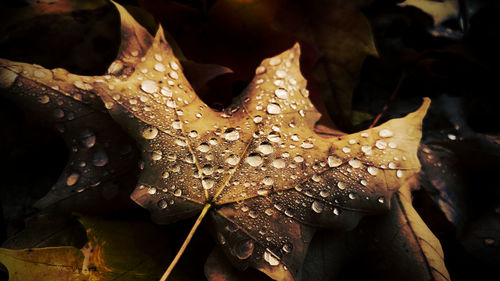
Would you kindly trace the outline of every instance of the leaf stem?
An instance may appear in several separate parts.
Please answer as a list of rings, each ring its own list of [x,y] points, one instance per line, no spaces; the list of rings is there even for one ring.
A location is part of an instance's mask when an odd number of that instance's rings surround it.
[[[168,277],[184,252],[191,240],[194,235],[195,232],[203,219],[212,205],[210,204],[206,204],[197,219],[186,238],[184,242],[171,263],[161,278],[160,281],[165,281]]]
[[[402,73],[398,82],[395,89],[394,90],[388,100],[384,106],[382,110],[376,117],[372,123],[369,127],[369,128],[373,128],[378,122],[382,116],[387,110],[390,102],[391,102],[396,98],[397,94],[399,91],[402,84],[405,79],[407,74],[407,70],[405,68]]]

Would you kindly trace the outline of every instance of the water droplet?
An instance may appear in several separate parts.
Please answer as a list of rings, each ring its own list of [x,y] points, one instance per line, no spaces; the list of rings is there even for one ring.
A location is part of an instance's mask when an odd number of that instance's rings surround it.
[[[344,190],[346,188],[346,184],[343,182],[338,182],[337,185],[338,188],[342,190]]]
[[[278,159],[273,160],[272,165],[276,168],[281,169],[285,167],[286,165],[285,161],[282,159],[278,158]]]
[[[389,142],[388,146],[391,148],[396,148],[397,146],[398,145],[394,142]]]
[[[213,146],[217,145],[218,142],[216,138],[212,138],[209,140],[209,144]]]
[[[372,147],[370,146],[362,146],[361,148],[362,152],[369,155],[370,153],[371,155]]]
[[[366,186],[367,186],[368,182],[364,179],[363,178],[360,182],[361,185]]]
[[[162,209],[166,209],[168,206],[168,204],[166,200],[164,199],[162,199],[158,201],[157,204],[158,208]]]
[[[261,152],[264,155],[268,155],[272,153],[273,152],[273,148],[271,144],[267,142],[263,142],[257,147],[257,151]]]
[[[73,173],[69,175],[66,180],[66,185],[68,186],[72,186],[76,184],[79,179],[80,175],[77,173]]]
[[[300,163],[304,161],[304,158],[302,156],[298,155],[293,158],[295,162]]]
[[[306,141],[302,143],[301,146],[302,148],[306,149],[310,149],[314,147],[314,144],[310,142]]]
[[[274,131],[270,133],[269,134],[267,138],[269,141],[274,142],[276,143],[281,141],[281,136],[279,132]]]
[[[292,249],[293,249],[293,245],[289,243],[285,243],[282,247],[283,252],[286,253],[291,253]]]
[[[201,143],[197,148],[198,151],[205,153],[209,151],[210,150],[210,146],[206,143]]]
[[[402,178],[403,176],[403,174],[402,170],[397,170],[396,175],[398,178]]]
[[[353,200],[357,198],[357,196],[353,193],[349,193],[348,198],[349,196],[349,199]]]
[[[237,258],[242,260],[247,259],[251,256],[254,250],[254,242],[251,240],[244,240],[246,241],[242,241],[236,245],[236,246],[233,250],[234,254]]]
[[[201,172],[205,175],[209,175],[213,174],[214,170],[213,166],[209,164],[205,165],[201,170]]]
[[[155,127],[149,126],[151,127],[146,127],[142,132],[142,136],[146,139],[153,139],[157,136],[158,132],[157,128]]]
[[[350,153],[351,151],[352,150],[348,147],[343,147],[342,150],[344,153]]]
[[[103,151],[97,151],[93,156],[93,158],[92,162],[94,166],[101,167],[107,165],[107,164],[109,161],[107,154]]]
[[[162,152],[158,150],[154,151],[152,151],[151,154],[151,159],[155,161],[161,160],[162,158]]]
[[[352,159],[348,162],[351,167],[356,168],[360,168],[362,165],[361,161],[360,161],[356,159]]]
[[[176,144],[183,147],[187,146],[187,144],[185,140],[180,139],[176,139],[175,142]]]
[[[288,99],[289,97],[288,93],[285,89],[281,88],[277,89],[275,91],[276,98],[277,97],[281,99]]]
[[[140,88],[145,92],[150,94],[154,93],[158,90],[158,86],[157,86],[156,82],[155,82],[151,80],[144,80],[141,84]]]
[[[311,206],[312,210],[317,213],[322,213],[324,209],[324,204],[318,201],[314,201]]]
[[[285,215],[289,217],[293,217],[294,215],[294,213],[292,209],[286,209],[285,211]],[[276,205],[275,206],[276,208]]]
[[[328,159],[328,163],[329,167],[337,167],[341,165],[342,164],[342,160],[339,158],[335,156],[329,156]]]
[[[267,109],[267,113],[270,114],[274,114],[272,115],[279,114],[281,113],[281,109],[279,105],[275,103],[270,103],[269,105],[268,103]]]
[[[83,131],[82,131],[80,135],[80,141],[83,146],[83,147],[88,149],[93,147],[95,145],[96,141],[96,137],[94,133],[87,129]]]
[[[383,141],[379,140],[377,140],[375,144],[375,145],[378,149],[382,149],[381,150],[386,148],[387,147],[387,143]]]
[[[167,178],[168,178],[170,174],[168,173],[170,172],[166,171],[162,173],[162,178],[166,179]]]
[[[333,210],[333,214],[335,215],[339,215],[340,214],[340,210],[338,208],[334,208]]]
[[[198,136],[198,132],[194,130],[193,130],[187,135],[191,138],[197,138]]]
[[[274,211],[272,209],[268,208],[263,212],[268,216],[272,216],[274,213]]]
[[[157,189],[154,187],[149,187],[148,189],[148,193],[152,195],[156,194],[157,193]]]
[[[352,139],[351,139],[347,142],[352,145],[356,143],[356,140]]]
[[[380,197],[376,200],[380,203],[383,204],[385,202],[384,197]]]
[[[226,159],[226,163],[227,163],[234,166],[235,165],[237,165],[240,159],[240,157],[234,154],[232,154]]]
[[[262,180],[262,184],[263,183],[268,186],[272,185],[274,181],[272,177],[268,176],[267,176]]]
[[[175,70],[179,70],[179,66],[175,61],[171,61],[170,64],[171,69]]]
[[[239,132],[237,130],[233,128],[228,128],[224,133],[224,139],[228,140],[229,141],[234,141],[239,139]]]
[[[260,166],[262,164],[263,160],[261,156],[259,154],[255,153],[251,153],[246,159],[246,161],[250,166],[255,167]]]
[[[266,249],[263,256],[264,260],[270,264],[268,265],[275,266],[279,265],[279,258],[272,253],[268,250]]]
[[[388,167],[391,169],[395,169],[396,167],[395,163],[391,162],[388,164]]]
[[[261,65],[262,66],[259,66],[257,67],[255,73],[257,74],[255,75],[259,75],[262,74],[266,72],[266,68],[265,67]]]
[[[156,63],[154,67],[155,70],[160,72],[164,72],[166,69],[166,68],[163,64],[159,63]]]
[[[383,130],[379,131],[379,136],[385,138],[393,136],[393,135],[392,131],[391,131],[387,129],[381,129]]]
[[[372,175],[377,175],[378,173],[378,169],[375,167],[371,166],[367,168],[368,173],[370,173]]]
[[[213,179],[209,177],[202,179],[202,185],[204,189],[208,189],[207,190],[212,188],[215,182],[214,179]]]
[[[253,119],[254,123],[258,123],[262,122],[262,117],[259,115],[255,116]]]
[[[93,86],[82,81],[75,81],[74,84],[74,86],[80,89],[85,90],[92,90],[93,88]]]
[[[324,198],[328,197],[329,195],[330,197],[330,192],[325,190],[321,190],[323,191],[320,191],[319,195]]]
[[[275,66],[281,63],[281,58],[279,57],[274,57],[269,60],[269,64],[272,66]]]
[[[168,76],[173,79],[174,79],[174,80],[179,78],[179,76],[177,72],[176,71],[172,71],[168,73]]]
[[[46,104],[50,102],[50,100],[49,96],[45,95],[43,95],[38,98],[39,103],[44,104]]]

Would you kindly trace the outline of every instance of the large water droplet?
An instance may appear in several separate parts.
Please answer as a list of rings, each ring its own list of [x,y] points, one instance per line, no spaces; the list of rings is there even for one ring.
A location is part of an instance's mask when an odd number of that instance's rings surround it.
[[[266,176],[262,181],[264,184],[268,186],[272,185],[274,181],[272,177],[268,176]]]
[[[343,182],[338,182],[337,185],[338,188],[342,190],[344,190],[346,188],[346,184]]]
[[[281,140],[281,134],[280,136],[279,132],[274,131],[270,133],[269,134],[267,138],[269,141],[273,142],[277,143],[275,142],[280,142]]]
[[[377,175],[378,173],[378,169],[375,167],[371,166],[367,168],[368,173],[370,173],[372,175]]]
[[[166,67],[161,63],[156,63],[154,67],[155,70],[160,72],[164,72],[166,69]]]
[[[308,141],[306,141],[302,143],[301,146],[302,148],[306,149],[310,149],[314,147],[314,144]]]
[[[289,97],[288,93],[285,89],[281,88],[277,89],[275,91],[276,98],[277,97],[281,99],[288,99]]]
[[[269,60],[269,64],[272,66],[275,66],[281,63],[281,58],[279,57],[274,57]]]
[[[174,79],[174,80],[179,78],[179,76],[177,72],[176,71],[172,71],[168,73],[168,76],[173,79]]]
[[[379,136],[382,137],[386,138],[389,137],[393,136],[393,135],[392,131],[391,131],[387,129],[383,129],[379,132]]]
[[[151,127],[146,127],[142,132],[142,136],[146,139],[153,139],[157,136],[158,132],[158,129],[155,127],[149,126]]]
[[[251,240],[246,240],[240,242],[235,246],[233,250],[234,254],[237,258],[242,260],[247,259],[251,256],[254,250],[254,242]]]
[[[318,201],[314,201],[311,206],[312,210],[317,213],[322,213],[324,209],[324,205],[323,203]]]
[[[209,175],[213,174],[214,170],[213,166],[209,164],[206,165],[202,167],[201,172],[205,175]]]
[[[351,167],[356,168],[360,168],[362,164],[361,161],[360,161],[356,159],[352,159],[348,162]]]
[[[254,123],[258,123],[262,122],[263,118],[259,115],[255,116],[253,119]]]
[[[264,260],[270,264],[268,265],[275,266],[279,265],[279,258],[276,256],[271,252],[267,249],[266,250],[263,256]]]
[[[289,217],[293,217],[294,215],[294,213],[292,209],[286,209],[285,211],[285,215]],[[275,206],[276,208],[276,205]]]
[[[274,159],[272,163],[272,165],[276,168],[281,169],[285,167],[286,165],[285,161],[283,159],[277,158],[279,159]]]
[[[234,141],[239,139],[239,132],[237,130],[233,128],[228,128],[224,133],[224,139],[228,140],[229,141]]]
[[[79,179],[80,175],[77,173],[73,173],[69,175],[66,180],[66,185],[68,186],[72,186],[76,184]]]
[[[240,157],[234,154],[232,154],[226,159],[226,163],[227,163],[234,166],[235,165],[237,165],[240,159]]]
[[[342,164],[342,160],[339,158],[335,156],[329,156],[328,159],[328,163],[329,167],[337,167],[341,165]]]
[[[145,92],[151,94],[157,92],[158,88],[157,83],[151,80],[144,80],[141,84],[140,88]]]
[[[210,146],[206,143],[201,143],[197,148],[198,151],[205,153],[209,151],[210,150]]]
[[[272,115],[279,114],[281,113],[281,108],[278,104],[274,103],[270,103],[269,105],[268,103],[267,109],[267,113],[270,114],[274,114]]]
[[[295,162],[300,163],[304,161],[304,158],[302,156],[298,155],[293,158]]]
[[[266,68],[265,67],[261,65],[262,66],[259,66],[257,67],[255,73],[257,74],[255,75],[259,75],[262,74],[266,72]]]
[[[164,199],[162,199],[158,201],[157,204],[158,208],[162,209],[166,209],[168,206],[168,204],[166,200]]]
[[[261,156],[259,154],[255,153],[251,153],[246,159],[246,161],[250,166],[255,167],[256,167],[262,164],[263,160]]]
[[[202,185],[204,189],[208,189],[207,190],[212,188],[215,182],[214,179],[213,179],[209,177],[202,179]]]
[[[324,198],[328,197],[329,195],[330,197],[330,192],[325,190],[321,190],[323,191],[320,191],[319,195]]]
[[[267,142],[263,142],[257,147],[257,151],[261,152],[264,155],[268,155],[272,153],[273,152],[273,148],[271,144]]]
[[[403,171],[401,170],[397,170],[396,175],[398,178],[402,178],[403,176]]]
[[[377,140],[375,144],[375,145],[378,149],[382,149],[381,150],[386,148],[387,147],[387,143],[383,141],[379,140]]]
[[[80,137],[80,141],[84,148],[91,148],[95,145],[96,141],[96,137],[94,133],[89,130],[85,130],[81,132]]]
[[[98,151],[93,155],[93,159],[92,162],[94,166],[100,167],[105,166],[108,162],[109,160],[107,154],[103,151]]]
[[[46,104],[50,102],[50,100],[49,96],[45,95],[43,95],[39,97],[38,100],[41,104]]]

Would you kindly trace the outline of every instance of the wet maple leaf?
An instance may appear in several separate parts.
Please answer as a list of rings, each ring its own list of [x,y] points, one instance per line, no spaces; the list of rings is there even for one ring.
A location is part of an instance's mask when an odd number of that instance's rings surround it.
[[[187,239],[187,243],[204,216],[209,213],[219,243],[233,265],[242,270],[251,265],[277,280],[300,280],[303,261],[310,241],[316,228],[353,229],[363,216],[387,211],[390,207],[390,198],[403,182],[421,168],[416,154],[421,135],[421,123],[430,102],[427,98],[420,109],[404,118],[392,120],[375,128],[349,135],[333,137],[316,134],[313,129],[320,115],[309,100],[305,80],[301,74],[299,64],[300,49],[298,45],[274,57],[264,60],[256,70],[256,76],[243,94],[235,99],[233,105],[222,112],[214,111],[200,100],[181,71],[180,64],[166,41],[161,26],[154,38],[143,28],[120,6],[116,5],[120,13],[122,22],[122,44],[117,58],[104,76],[80,77],[83,87],[101,97],[110,113],[140,144],[144,165],[137,187],[130,197],[149,211],[158,223],[168,223],[190,217],[201,212]],[[3,83],[18,83],[17,76]]]

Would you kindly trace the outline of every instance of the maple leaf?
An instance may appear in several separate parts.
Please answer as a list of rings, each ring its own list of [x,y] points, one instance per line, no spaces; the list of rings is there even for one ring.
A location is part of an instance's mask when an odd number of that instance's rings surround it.
[[[353,229],[363,216],[387,211],[390,207],[390,198],[403,182],[421,168],[416,154],[421,135],[421,123],[430,102],[427,98],[420,109],[404,118],[391,120],[375,128],[349,135],[334,138],[314,133],[314,126],[320,115],[308,98],[309,93],[299,67],[300,49],[298,45],[274,57],[264,60],[256,70],[256,76],[242,95],[223,112],[215,112],[200,100],[181,71],[180,64],[166,41],[161,26],[154,38],[131,17],[123,7],[116,3],[122,22],[122,44],[117,58],[104,76],[83,77],[64,73],[65,80],[58,86],[75,98],[75,82],[79,81],[82,91],[99,95],[110,113],[140,144],[144,165],[138,185],[130,198],[150,211],[157,222],[168,223],[200,214],[182,249],[186,246],[205,215],[209,212],[214,231],[223,250],[233,265],[240,269],[255,267],[274,279],[285,280],[300,280],[303,261],[310,241],[316,228]],[[3,83],[10,87],[19,83],[23,76],[3,75]],[[180,256],[181,250],[167,271],[167,276]]]

